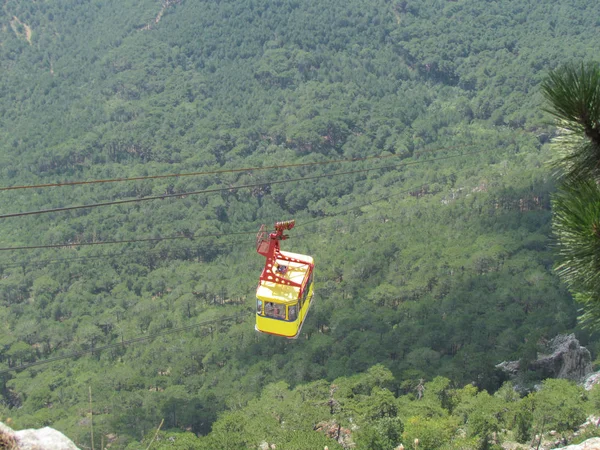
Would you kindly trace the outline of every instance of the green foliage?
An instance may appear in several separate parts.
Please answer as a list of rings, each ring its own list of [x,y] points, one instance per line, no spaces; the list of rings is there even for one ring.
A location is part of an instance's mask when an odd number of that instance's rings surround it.
[[[486,392],[481,392],[475,398],[471,406],[472,410],[468,413],[468,434],[472,437],[478,437],[477,448],[482,450],[491,448],[491,444],[492,436],[500,432],[501,426],[501,416],[505,405],[496,397],[491,396]]]
[[[369,424],[364,425],[356,435],[356,443],[359,448],[365,448],[377,450],[383,450],[397,447],[401,441],[404,428],[402,421],[396,417],[386,417]]]
[[[427,446],[479,446],[507,418],[477,402],[501,385],[494,364],[519,357],[539,340],[575,328],[576,306],[551,269],[555,259],[549,248],[551,182],[542,163],[551,157],[539,86],[545,73],[572,57],[595,58],[597,4],[587,0],[557,6],[555,1],[437,2],[249,0],[158,2],[153,0],[34,2],[5,1],[0,24],[0,180],[7,186],[207,171],[207,175],[0,192],[5,213],[227,187],[219,194],[197,195],[1,220],[0,247],[182,237],[160,241],[0,252],[0,371],[0,409],[21,427],[51,424],[89,448],[88,389],[92,386],[98,432],[117,435],[113,448],[145,445],[164,418],[164,437],[210,449],[279,444],[278,448],[337,447],[327,430],[349,429],[364,446],[387,448],[420,433]],[[317,265],[317,297],[299,340],[292,342],[255,334],[252,317],[201,328],[195,324],[248,311],[263,261],[254,251],[253,234],[260,224],[293,217],[299,222],[283,248],[314,255]],[[386,158],[272,170],[213,173],[222,170],[371,157]],[[90,353],[17,371],[15,367],[81,351]],[[121,342],[177,330],[128,347]],[[283,182],[251,190],[231,187],[269,182]],[[201,236],[239,232],[250,234],[217,238]],[[290,183],[286,179],[316,176],[322,178]],[[415,401],[422,378],[425,388],[423,398]],[[523,420],[523,435],[530,431],[528,415]]]
[[[600,295],[600,279],[598,275],[598,260],[597,256],[600,252],[600,230],[598,219],[600,212],[600,190],[595,182],[588,180],[565,184],[556,194],[553,199],[554,217],[554,232],[558,238],[559,246],[559,262],[558,269],[559,273],[571,288],[576,292],[581,292],[579,298],[587,308],[583,319],[591,320],[594,326],[599,318],[594,312],[595,299]]]
[[[600,160],[600,66],[596,63],[581,63],[581,65],[569,64],[551,72],[541,86],[542,91],[550,105],[548,111],[558,119],[561,127],[565,129],[568,143],[570,136],[571,145],[563,145],[562,151],[555,164],[562,169],[566,177],[573,180],[599,179],[598,164]]]
[[[159,432],[155,439],[154,435],[149,439],[144,441],[140,444],[131,444],[126,447],[127,450],[146,450],[152,441],[151,448],[159,450],[194,450],[200,448],[204,448],[197,438],[193,433],[171,432]]]
[[[584,408],[583,389],[582,387],[574,385],[566,380],[558,379],[548,379],[543,382],[542,389],[534,395],[535,408],[534,417],[534,426],[539,430],[546,429],[553,429],[559,431],[573,430],[584,422],[586,417],[586,413]]]
[[[418,448],[425,450],[432,450],[441,448],[450,442],[458,427],[458,421],[454,418],[427,418],[417,416],[407,420],[405,424],[405,430],[403,434],[403,442],[411,445],[415,444],[418,438]]]
[[[583,322],[595,328],[600,322],[600,312],[598,304],[600,293],[600,283],[597,278],[596,260],[600,250],[599,233],[595,230],[599,227],[597,206],[600,199],[597,183],[600,178],[598,171],[598,161],[600,161],[600,67],[595,63],[582,64],[578,66],[572,64],[563,66],[551,73],[541,87],[551,107],[549,111],[558,119],[558,123],[565,131],[564,136],[556,141],[557,155],[552,163],[562,171],[558,174],[565,177],[553,201],[554,216],[553,221],[554,231],[559,243],[559,273],[569,286],[576,298],[584,307]]]
[[[395,397],[387,390],[374,387],[369,394],[357,394],[343,387],[368,379],[368,374],[337,379],[334,385],[328,385],[322,381],[297,387],[291,391],[282,383],[267,386],[258,400],[251,402],[241,410],[229,412],[220,416],[207,439],[198,442],[209,442],[216,448],[231,448],[235,445],[254,445],[257,441],[273,443],[279,448],[296,448],[297,437],[331,448],[337,448],[336,440],[341,439],[347,444],[354,442],[358,448],[387,449],[394,448],[401,443],[407,448],[432,449],[498,449],[506,435],[514,436],[521,443],[530,442],[534,434],[556,430],[562,433],[584,422],[587,408],[593,408],[594,389],[589,399],[582,395],[582,388],[567,380],[545,380],[540,391],[521,398],[513,389],[512,384],[507,383],[493,396],[470,385],[460,389],[449,387],[446,379],[439,377],[427,384],[431,400],[431,392],[437,390],[436,398],[442,391],[453,400],[454,408],[452,413],[434,414],[422,405],[427,401],[425,396],[419,400],[410,395]],[[389,409],[393,403],[398,411]]]
[[[599,409],[600,405],[600,388],[598,384],[597,384],[592,387],[592,388],[589,393],[589,398],[590,406],[592,407],[592,411],[596,411]]]

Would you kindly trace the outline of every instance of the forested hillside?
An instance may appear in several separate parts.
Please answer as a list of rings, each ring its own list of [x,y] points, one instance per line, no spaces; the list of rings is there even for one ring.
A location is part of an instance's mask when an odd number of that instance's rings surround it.
[[[448,428],[459,427],[472,409],[456,415],[453,407],[478,395],[475,389],[497,390],[504,380],[493,366],[506,359],[532,360],[542,342],[576,327],[577,307],[554,273],[550,220],[550,140],[555,132],[544,112],[539,85],[549,71],[564,62],[596,59],[600,30],[595,0],[538,1],[232,0],[51,0],[32,2],[4,0],[0,26],[0,419],[10,417],[16,428],[52,425],[83,447],[91,448],[90,390],[96,443],[111,436],[113,448],[139,448],[164,418],[163,430],[208,435],[216,419],[216,433],[201,440],[209,448],[241,448],[238,440],[219,444],[218,432],[228,435],[240,416],[249,417],[274,385],[294,408],[302,407],[296,397],[310,395],[328,402],[328,383],[337,379],[349,386],[366,376],[365,387],[352,392],[366,396],[379,395],[406,407],[420,382],[446,377],[459,401],[439,406]],[[293,218],[298,224],[282,247],[314,256],[316,263],[315,303],[297,342],[254,333],[254,292],[264,258],[255,253],[255,235],[260,224]],[[15,189],[9,187],[200,172],[205,175]],[[309,434],[319,415],[311,406],[294,428],[320,445],[331,441]],[[337,419],[397,417],[355,406]],[[595,354],[599,343],[588,331],[576,330],[581,341]],[[135,202],[61,211],[41,211],[131,199]],[[244,443],[256,446],[274,436],[274,427]],[[393,443],[415,436],[390,425],[398,435]],[[467,436],[479,440],[489,429]],[[384,373],[374,382],[368,373]],[[432,417],[415,409],[415,417]]]

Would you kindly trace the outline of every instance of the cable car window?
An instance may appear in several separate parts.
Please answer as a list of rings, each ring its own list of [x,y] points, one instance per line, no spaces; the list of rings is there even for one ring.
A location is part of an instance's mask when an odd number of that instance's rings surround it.
[[[297,305],[293,305],[288,307],[288,320],[293,321],[297,320]]]
[[[258,299],[257,300],[257,314],[262,315],[262,300]]]
[[[273,318],[285,320],[286,316],[286,309],[285,305],[280,304],[272,302],[265,302],[265,316]]]
[[[302,297],[301,301],[303,302],[306,301],[313,279],[313,274],[311,273],[308,280],[307,281]]]

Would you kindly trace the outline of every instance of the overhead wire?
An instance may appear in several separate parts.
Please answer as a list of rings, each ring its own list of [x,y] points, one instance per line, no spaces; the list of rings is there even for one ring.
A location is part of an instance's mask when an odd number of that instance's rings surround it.
[[[247,317],[250,313],[239,313],[234,315],[204,321],[181,327],[174,328],[126,340],[121,340],[120,342],[69,353],[21,365],[16,367],[12,367],[0,370],[0,374],[23,370],[32,367],[47,364],[66,359],[76,358],[86,354],[95,353],[110,349],[123,348],[129,345],[146,341],[162,336],[173,334],[192,329],[222,322],[234,320]]]
[[[126,340],[120,342],[76,352],[73,352],[11,368],[0,370],[0,374],[26,369],[35,366],[46,364],[65,359],[75,358],[86,354],[99,352],[110,349],[121,348],[136,343],[148,341],[157,337],[180,332],[199,327],[230,320],[235,320],[246,316],[249,314],[239,314],[231,316],[209,320],[181,327],[174,328],[148,335]],[[397,196],[409,193],[421,189],[430,183],[423,183],[422,185],[384,196],[369,201],[326,216],[320,217],[310,221],[299,224],[302,226],[310,225],[323,220],[338,216],[363,207]],[[254,234],[255,230],[251,232],[246,232],[226,233],[215,235],[204,235],[198,237],[207,237],[233,235]],[[170,237],[171,238],[190,238],[185,236]],[[445,177],[451,176],[456,174],[452,173]],[[114,241],[110,243],[115,243],[118,241]]]
[[[73,247],[112,244],[122,244],[142,242],[182,239],[192,240],[204,238],[249,235],[256,235],[257,230],[249,231],[195,235],[180,235],[141,239],[89,242],[79,243],[67,243],[32,246],[12,247],[0,248],[0,251],[11,250],[25,250]],[[353,206],[344,210],[326,215],[297,225],[303,227],[325,219],[329,219],[372,204],[397,196],[412,192],[424,187],[427,183],[413,188],[401,191],[372,200],[362,204]],[[67,258],[36,261],[28,261],[26,265],[34,265],[39,266],[43,265],[67,262],[82,260],[108,258],[122,256],[121,252],[104,255],[94,255],[71,258]],[[25,263],[20,263],[4,264],[0,263],[0,268],[20,267]],[[144,251],[144,255],[149,251]]]
[[[195,328],[225,321],[234,320],[245,317],[249,314],[238,314],[236,315],[199,322],[189,325],[170,329],[145,336],[138,337],[107,345],[70,353],[2,370],[0,370],[0,374],[22,370],[35,366],[47,364],[61,360],[75,358],[86,354],[95,353],[111,349],[122,348],[137,343],[144,343],[158,337],[177,333]],[[397,196],[412,192],[425,186],[429,183],[425,183],[420,186],[398,192],[369,201],[362,204],[351,207],[341,211],[300,224],[300,226],[305,226],[313,224],[316,222],[347,213],[353,210],[361,208]],[[250,232],[243,232],[238,234],[250,234]],[[295,235],[296,238],[303,236]]]
[[[350,207],[343,210],[310,220],[299,223],[296,227],[305,227],[324,220],[333,218],[385,200],[419,190],[430,184],[424,183],[420,185],[388,195],[387,195],[356,205]],[[4,264],[0,263],[0,268],[6,268],[28,266],[42,266],[80,261],[85,261],[91,259],[100,259],[122,257],[123,253],[112,253],[104,255],[93,255],[70,258],[66,258],[36,261],[29,261],[20,263]],[[230,236],[255,235],[257,230],[242,232],[222,233],[188,236],[170,236],[150,239],[156,241],[178,239],[187,239],[191,240],[203,238],[217,237],[217,238]],[[140,240],[106,241],[91,243],[59,244],[48,246],[32,246],[21,248],[27,250],[37,248],[67,248],[71,246],[102,244],[110,244],[140,242],[145,242],[149,239],[141,239]],[[306,232],[299,235],[295,234],[292,238],[297,239],[310,234],[315,234],[312,232]],[[137,252],[146,255],[150,252],[157,252],[157,249]],[[452,173],[445,176],[446,178],[456,174]],[[202,247],[199,247],[191,251],[197,251]],[[128,256],[134,252],[127,252]],[[13,247],[9,249],[19,249]],[[262,222],[267,221],[264,218]],[[0,248],[1,251],[6,249]]]
[[[334,164],[348,162],[354,162],[395,158],[401,157],[401,154],[391,154],[387,155],[376,155],[364,157],[343,158],[339,159],[301,163],[280,164],[276,165],[214,170],[195,172],[129,177],[90,180],[70,181],[51,183],[0,187],[0,191],[21,190],[28,189],[58,187],[121,182],[137,181],[155,179],[174,178],[189,177],[207,175],[215,175],[229,173],[234,173],[260,171],[279,169],[304,167]],[[460,145],[436,148],[432,149],[426,149],[416,152],[412,155],[418,157],[425,154],[432,153],[460,148],[466,148],[474,146],[475,144],[469,145]]]
[[[57,264],[91,260],[98,259],[105,259],[123,256],[123,253],[109,253],[105,254],[81,256],[77,256],[70,258],[52,258],[52,259],[17,262],[7,263],[9,264],[0,263],[0,269],[29,266],[38,267]],[[128,252],[127,255],[133,255],[138,253],[142,253],[146,254],[158,250],[153,250],[132,252]]]
[[[176,327],[150,334],[129,339],[122,339],[118,342],[106,345],[68,353],[12,367],[7,368],[0,370],[0,375],[7,373],[14,372],[67,359],[73,359],[88,354],[99,353],[106,350],[124,348],[133,344],[141,343],[145,343],[158,337],[165,336],[178,333],[200,327],[203,327],[218,323],[243,319],[255,313],[253,311],[240,313],[227,316],[203,321],[180,327]]]
[[[268,182],[247,184],[245,185],[206,189],[204,190],[176,193],[130,199],[118,200],[85,205],[81,205],[14,213],[0,215],[0,219],[44,214],[51,213],[116,205],[171,198],[183,198],[193,195],[205,194],[229,191],[230,192],[236,191],[241,189],[262,187],[267,186],[319,179],[382,170],[396,169],[402,167],[450,159],[484,152],[486,150],[478,150],[478,151],[462,153],[457,155],[451,155],[419,161],[413,161],[397,165],[372,168],[362,169],[305,177],[294,178],[283,180],[276,180]]]
[[[204,321],[180,327],[172,328],[151,334],[125,340],[115,343],[79,351],[71,352],[53,357],[44,359],[21,365],[0,370],[0,375],[3,374],[27,369],[36,366],[44,365],[61,360],[76,358],[88,354],[99,353],[106,350],[124,348],[133,344],[140,343],[145,343],[158,337],[179,333],[180,332],[223,322],[241,319],[249,316],[255,313],[252,311]],[[331,280],[322,280],[324,282]]]
[[[359,205],[352,206],[343,210],[307,221],[297,224],[296,228],[309,226],[321,221],[342,215],[361,208],[372,205],[379,202],[391,199],[391,198],[417,191],[418,191],[431,183],[423,183],[422,185],[396,192],[392,194],[383,196],[366,202]],[[320,233],[322,233],[322,228],[318,231],[307,231],[300,234],[295,234],[292,238],[297,239],[309,235]],[[453,172],[447,176],[455,175]],[[369,221],[368,219],[363,221],[363,223]]]
[[[188,234],[162,237],[121,240],[88,242],[70,242],[58,244],[37,245],[12,247],[0,247],[0,251],[6,251],[61,248],[68,248],[84,246],[93,246],[115,244],[125,244],[143,242],[156,242],[166,240],[171,240],[186,239],[191,240],[205,238],[215,238],[239,235],[247,235],[256,234],[256,231],[239,231],[241,232],[215,233],[198,235]],[[372,200],[360,205],[353,206],[341,212],[330,214],[303,223],[299,226],[306,226],[316,222],[347,213],[353,210],[361,208],[370,204],[385,200],[395,196],[406,194],[422,188],[430,183],[424,183],[422,185],[381,197],[375,200]],[[479,152],[463,153],[459,155],[454,155],[426,160],[421,162],[431,162],[439,160],[453,158]],[[364,169],[367,170],[379,170],[377,169]],[[407,164],[401,165],[406,166]]]
[[[303,226],[307,226],[326,219],[340,215],[345,214],[354,210],[362,208],[394,197],[410,193],[415,191],[421,189],[431,183],[423,183],[422,185],[414,187],[413,188],[400,191],[366,202],[360,205],[353,206],[339,212],[327,215],[310,220],[298,225]]]
[[[161,238],[115,241],[103,241],[92,243],[73,243],[59,244],[44,246],[35,246],[0,248],[0,251],[5,250],[24,250],[46,248],[67,248],[75,246],[126,243],[180,239],[186,239],[190,240],[214,237],[220,238],[229,236],[256,235],[257,231],[247,231],[228,233],[220,233],[188,236],[190,235],[167,236]],[[296,227],[305,227],[324,220],[333,218],[370,205],[395,197],[417,191],[428,185],[430,183],[423,183],[423,184],[387,195],[356,205],[350,207],[340,211],[300,223]],[[106,255],[96,255],[57,259],[42,261],[27,262],[26,265],[34,265],[38,266],[66,262],[91,259],[110,258],[122,256],[119,252]],[[26,263],[0,264],[0,268],[20,267]],[[294,235],[293,238],[298,238],[308,234],[314,234],[309,232],[298,235]],[[147,254],[149,252],[158,250],[150,250],[139,253]],[[444,177],[449,177],[456,174],[452,173]],[[264,218],[262,222],[267,221]]]
[[[186,234],[182,235],[169,236],[153,238],[146,238],[123,240],[88,242],[79,242],[55,244],[28,246],[6,247],[0,247],[0,251],[19,250],[48,249],[55,248],[66,248],[84,246],[89,246],[113,244],[123,244],[143,242],[151,242],[168,240],[185,239],[191,240],[195,239],[213,237],[221,237],[237,235],[256,234],[256,231],[248,232],[240,232],[220,233],[197,235],[190,235]]]
[[[147,255],[155,253],[164,252],[164,249],[158,248],[152,248],[154,249],[142,250],[132,250],[124,252],[120,252],[106,253],[94,255],[86,255],[63,258],[53,258],[41,260],[27,261],[20,262],[0,263],[0,269],[16,267],[31,266],[43,266],[56,264],[67,263],[100,259],[119,258],[124,256]],[[199,246],[195,248],[188,248],[192,251],[198,251],[203,247]],[[58,247],[62,249],[67,247]]]
[[[203,326],[246,317],[247,313],[203,321],[182,327],[174,328],[144,336],[138,337],[107,345],[70,353],[18,366],[0,370],[0,374],[17,371],[66,359],[70,359],[92,353],[96,353],[110,349],[122,348],[137,343],[142,343],[158,337],[180,332]],[[254,234],[256,231],[248,232],[223,233],[193,236],[186,235],[130,240],[83,243],[71,243],[46,246],[37,246],[2,248],[0,250],[16,250],[23,249],[68,247],[76,245],[93,245],[156,241],[172,239],[192,239],[206,237],[220,237],[225,236]],[[429,183],[425,183],[419,186],[393,193],[355,206],[302,223],[301,226],[307,226],[323,220],[329,219],[372,204],[421,189]],[[375,168],[348,172],[344,174],[386,169],[387,168]],[[425,161],[429,162],[442,159],[446,159],[450,157],[443,157]],[[322,178],[322,176],[305,178],[309,179]],[[287,182],[299,181],[302,179],[282,181]],[[239,186],[234,189],[241,189],[249,186]],[[170,196],[180,196],[186,194],[174,194]],[[272,182],[259,185],[277,184]],[[450,156],[455,158],[464,154]]]
[[[151,334],[125,340],[123,339],[119,342],[114,343],[79,351],[71,352],[53,357],[44,359],[21,365],[0,370],[0,375],[3,374],[23,370],[37,366],[44,365],[63,360],[76,358],[88,354],[99,353],[106,350],[124,348],[133,344],[141,343],[145,343],[158,337],[179,333],[180,332],[223,322],[241,319],[249,316],[255,312],[250,312],[240,313],[215,319],[211,319],[180,327],[172,328]],[[322,282],[330,281],[332,280],[322,280]],[[325,291],[330,288],[324,288]]]

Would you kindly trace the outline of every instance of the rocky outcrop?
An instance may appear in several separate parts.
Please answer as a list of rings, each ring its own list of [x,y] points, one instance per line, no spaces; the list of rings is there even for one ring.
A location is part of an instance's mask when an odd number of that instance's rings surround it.
[[[538,373],[540,380],[548,378],[564,378],[579,382],[592,372],[591,355],[588,350],[580,345],[573,333],[569,335],[560,335],[550,341],[545,350],[544,354],[540,354],[537,359],[529,363],[526,370]],[[516,377],[522,370],[520,361],[501,362],[496,367],[501,369],[511,377]]]
[[[328,437],[336,441],[345,449],[354,448],[355,444],[352,439],[352,432],[350,429],[343,427],[334,420],[330,421],[326,421],[318,423],[314,428],[315,431],[322,432]]]
[[[570,445],[566,447],[556,448],[551,450],[600,450],[600,438],[596,437],[597,438],[592,438],[587,440],[582,443],[575,445]]]
[[[36,430],[32,429],[17,431],[13,431],[12,429],[0,422],[0,444],[4,444],[8,450],[79,450],[71,440],[66,437],[60,432],[48,427]]]
[[[597,384],[600,384],[600,371],[598,372],[593,373],[587,377],[584,383],[584,388],[589,391],[590,390]]]

